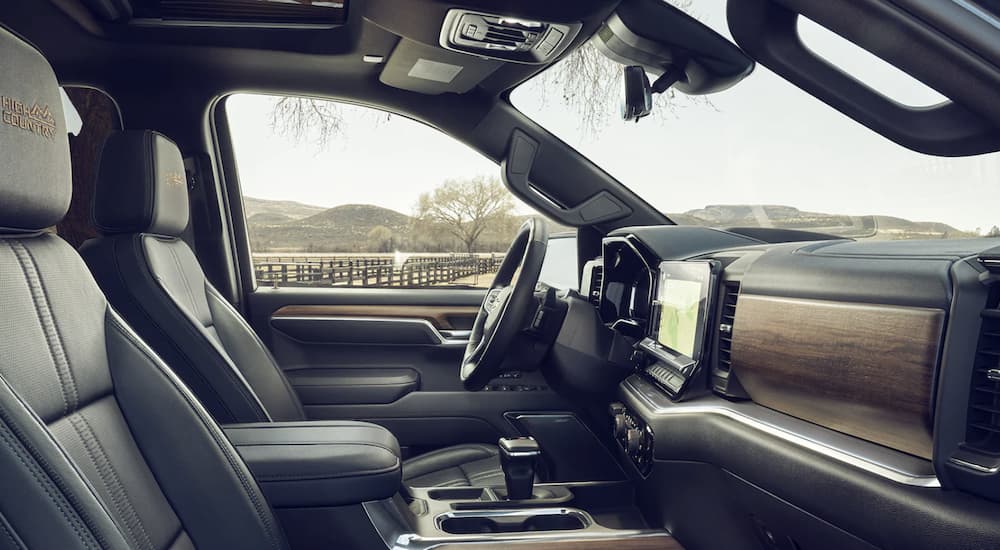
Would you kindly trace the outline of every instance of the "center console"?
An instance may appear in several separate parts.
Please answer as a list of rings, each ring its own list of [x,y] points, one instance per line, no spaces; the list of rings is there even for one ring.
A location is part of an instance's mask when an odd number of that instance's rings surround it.
[[[635,496],[628,482],[538,484],[534,486],[535,498],[512,503],[503,497],[504,488],[413,488],[394,498],[364,504],[364,508],[387,548],[394,550],[463,547],[477,548],[506,548],[513,543],[530,548],[649,548],[680,549],[679,545],[661,529],[649,529],[634,505]]]
[[[593,540],[616,541],[614,545],[629,548],[629,541],[665,536],[663,532],[649,530],[635,506],[631,485],[626,481],[535,484],[535,467],[542,455],[538,444],[532,437],[501,438],[499,444],[501,463],[505,476],[505,486],[478,487],[405,488],[399,497],[365,504],[365,509],[389,548],[425,548],[439,544],[450,545],[490,543],[494,544]]]
[[[402,485],[400,452],[395,437],[385,428],[364,422],[312,421],[231,425],[224,428],[227,436],[246,462],[282,524],[293,549],[429,549],[471,545],[478,550],[507,547],[511,542],[536,548],[633,548],[681,548],[663,529],[649,529],[637,507],[633,485],[626,480],[555,483],[536,483],[536,469],[543,451],[531,436],[499,440],[499,449],[506,482],[503,486],[409,488]]]

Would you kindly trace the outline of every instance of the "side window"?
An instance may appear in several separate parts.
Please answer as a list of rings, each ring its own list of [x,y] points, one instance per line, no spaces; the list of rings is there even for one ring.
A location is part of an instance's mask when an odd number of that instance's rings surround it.
[[[554,288],[579,290],[578,255],[576,234],[571,232],[565,232],[550,235],[545,258],[539,278],[540,282]]]
[[[290,97],[241,94],[229,97],[226,107],[240,179],[255,277],[258,285],[328,287],[488,287],[521,222],[537,213],[513,197],[500,180],[498,165],[461,143],[435,129],[409,119],[362,106]],[[565,229],[552,225],[550,231]]]

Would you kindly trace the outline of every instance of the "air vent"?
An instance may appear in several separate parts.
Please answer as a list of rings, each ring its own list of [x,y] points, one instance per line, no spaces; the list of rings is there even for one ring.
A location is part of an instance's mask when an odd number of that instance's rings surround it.
[[[319,1],[315,0],[132,0],[133,18],[147,22],[161,22],[165,24],[201,24],[271,26],[330,26],[343,24],[346,20],[345,2],[341,0]]]
[[[722,309],[720,316],[719,331],[718,362],[718,369],[720,373],[728,374],[731,370],[731,359],[732,335],[739,293],[739,283],[735,282],[729,282],[724,285]]]
[[[966,445],[969,449],[989,453],[1000,453],[1000,289],[994,288],[990,293],[986,309],[981,313],[982,321],[976,359],[972,376],[972,382],[967,419]]]
[[[712,371],[712,383],[714,391],[728,397],[737,398],[747,398],[747,395],[732,372],[732,337],[741,283],[732,281],[724,283],[722,291],[722,300],[717,331],[717,352]]]
[[[590,286],[588,296],[590,302],[596,306],[600,306],[602,284],[603,284],[603,265],[598,265],[593,268]]]
[[[469,12],[462,10],[454,9],[449,11],[446,17],[440,38],[441,45],[448,49],[511,61],[526,63],[543,63],[563,51],[580,28],[579,24],[573,25],[557,24],[489,14]]]
[[[587,261],[583,270],[582,284],[581,289],[586,291],[586,299],[596,307],[600,306],[602,283],[603,285],[603,265],[601,259]]]

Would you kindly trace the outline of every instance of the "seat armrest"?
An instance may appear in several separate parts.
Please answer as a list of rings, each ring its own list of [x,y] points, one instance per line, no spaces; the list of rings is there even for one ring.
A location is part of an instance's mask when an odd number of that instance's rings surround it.
[[[370,423],[347,421],[307,421],[224,425],[225,433],[249,467],[273,508],[284,508],[336,506],[389,498],[398,492],[401,486],[401,462],[399,445],[394,435],[383,427]]]

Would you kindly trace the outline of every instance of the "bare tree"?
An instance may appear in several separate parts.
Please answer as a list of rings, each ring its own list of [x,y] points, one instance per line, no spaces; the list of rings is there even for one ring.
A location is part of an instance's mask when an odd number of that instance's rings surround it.
[[[332,139],[338,136],[342,130],[343,120],[342,108],[336,102],[312,98],[284,96],[276,99],[272,108],[270,126],[275,133],[292,138],[298,142],[305,141],[314,131],[316,135],[316,144],[318,148],[325,149]]]
[[[377,225],[370,230],[367,234],[367,238],[368,246],[371,251],[383,253],[391,252],[395,243],[395,239],[392,230],[383,225]]]
[[[506,225],[513,218],[514,202],[510,193],[497,178],[485,176],[478,176],[468,179],[446,181],[433,191],[421,195],[417,203],[416,223],[430,230],[444,230],[462,242],[468,253],[473,252],[477,243],[486,231],[497,225]]]

